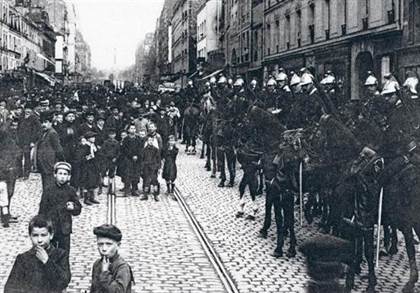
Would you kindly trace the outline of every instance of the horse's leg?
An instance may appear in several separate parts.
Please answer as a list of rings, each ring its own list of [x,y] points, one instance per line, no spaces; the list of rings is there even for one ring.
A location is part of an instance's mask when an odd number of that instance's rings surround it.
[[[200,159],[204,159],[205,155],[205,152],[206,144],[203,140],[202,145],[202,147],[200,157]]]
[[[205,167],[207,171],[211,171],[211,162],[212,148],[209,142],[206,145],[206,162]]]
[[[375,291],[375,287],[377,282],[375,273],[374,256],[374,230],[373,228],[362,232],[363,234],[364,248],[365,256],[368,266],[369,273],[368,286],[366,290],[366,292],[370,293],[374,293]]]
[[[403,289],[403,293],[410,293],[414,292],[414,288],[415,284],[418,280],[418,268],[417,270],[415,251],[414,238],[411,225],[407,225],[409,226],[401,229],[402,232],[404,236],[407,254],[409,260],[410,272],[410,276],[409,280],[405,285]],[[420,232],[420,228],[419,230],[417,226],[416,233]]]
[[[219,187],[223,187],[225,186],[226,176],[226,164],[225,151],[223,150],[219,150],[218,157],[219,166],[221,174],[220,173],[220,178],[221,180],[218,186]]]
[[[263,194],[264,186],[265,182],[264,184],[264,174],[261,170],[259,173],[259,186],[257,192],[258,195],[262,195]]]
[[[285,197],[284,208],[284,227],[288,229],[290,233],[290,245],[287,253],[287,257],[295,257],[296,255],[296,246],[297,242],[296,237],[294,226],[294,193],[289,191],[286,191]]]
[[[395,225],[391,225],[391,246],[389,250],[389,254],[392,255],[393,255],[397,254],[398,250],[398,238],[397,227],[396,229]]]
[[[272,216],[271,215],[273,203],[273,196],[271,193],[270,188],[267,188],[266,190],[265,205],[265,214],[264,219],[263,228],[260,230],[259,235],[261,238],[267,238],[268,229],[270,228],[271,224],[271,220]]]
[[[277,241],[277,245],[275,250],[273,254],[274,257],[282,257],[283,255],[284,236],[283,233],[284,224],[282,212],[282,201],[281,197],[285,196],[281,194],[272,194],[275,214],[276,227]],[[275,193],[279,192],[276,189]]]
[[[211,178],[215,178],[216,177],[217,169],[218,169],[217,164],[217,148],[213,143],[211,149],[212,163],[212,167]]]

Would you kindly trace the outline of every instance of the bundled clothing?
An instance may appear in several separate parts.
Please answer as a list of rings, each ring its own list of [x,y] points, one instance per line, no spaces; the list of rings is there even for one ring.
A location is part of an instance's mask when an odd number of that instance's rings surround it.
[[[131,190],[135,191],[139,190],[137,186],[139,182],[141,169],[141,158],[142,154],[141,152],[143,145],[143,140],[137,136],[128,136],[123,140],[121,148],[121,154],[122,160],[120,168],[122,168],[122,179],[126,186],[126,187],[131,184]],[[137,157],[137,160],[134,160],[134,157]]]
[[[61,185],[56,183],[45,190],[43,192],[40,204],[39,213],[40,214],[44,215],[52,221],[54,226],[54,237],[52,242],[55,246],[64,250],[69,254],[70,248],[70,235],[72,232],[72,216],[80,215],[82,208],[74,188],[67,184]],[[67,203],[72,202],[75,208],[71,211],[67,210]]]
[[[16,259],[4,289],[4,293],[61,293],[67,287],[70,282],[71,278],[70,268],[67,253],[63,250],[59,248],[55,248],[51,246],[46,250],[49,258],[45,265],[36,256],[35,248],[33,248],[26,252],[18,255]]]
[[[64,154],[63,149],[60,142],[59,136],[55,130],[52,128],[45,131],[38,142],[37,147],[37,165],[40,172],[41,173],[43,190],[47,189],[47,187],[53,184],[54,166],[56,162],[64,160]]]
[[[92,190],[98,187],[100,183],[100,177],[98,164],[97,159],[97,155],[98,149],[94,143],[87,142],[87,143],[81,145],[80,150],[81,159],[82,159],[81,163],[81,167],[80,186],[87,190]]]
[[[119,156],[120,152],[120,143],[115,139],[109,138],[104,141],[104,142],[99,152],[100,169],[100,173],[103,178],[107,173],[110,178],[112,178],[115,176],[116,170],[117,165],[116,160]]]
[[[143,151],[143,167],[144,187],[149,190],[150,185],[158,186],[158,171],[161,166],[161,159],[160,150],[154,146],[147,144]]]

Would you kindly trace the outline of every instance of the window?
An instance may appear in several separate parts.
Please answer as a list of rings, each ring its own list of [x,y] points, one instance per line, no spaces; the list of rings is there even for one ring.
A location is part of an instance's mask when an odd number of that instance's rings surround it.
[[[331,19],[331,5],[330,0],[325,0],[325,19],[324,17],[325,25],[325,31],[326,39],[328,40],[330,37]]]
[[[286,49],[288,49],[290,48],[291,34],[291,22],[290,15],[286,15],[286,22],[285,27],[286,39],[285,37],[286,45]]]
[[[312,2],[310,5],[309,14],[309,18],[308,22],[309,24],[309,28],[310,40],[312,44],[314,43],[315,39],[315,26],[314,22],[315,18],[315,6]]]
[[[414,43],[415,39],[415,24],[416,20],[415,13],[417,7],[416,0],[410,0],[409,3],[409,7],[408,11],[409,15],[408,20],[408,24],[409,28],[408,33],[408,38],[410,43]]]
[[[296,17],[297,15],[296,24],[297,39],[298,47],[301,47],[301,37],[302,19],[302,14],[300,9],[296,11]]]

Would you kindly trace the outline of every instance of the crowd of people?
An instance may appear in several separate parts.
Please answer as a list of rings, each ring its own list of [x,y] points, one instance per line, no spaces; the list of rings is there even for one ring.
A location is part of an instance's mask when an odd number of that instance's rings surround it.
[[[261,84],[254,78],[247,85],[242,77],[229,78],[222,74],[198,86],[192,80],[180,94],[157,94],[136,90],[112,90],[96,85],[87,89],[74,87],[34,91],[23,97],[13,97],[0,101],[0,147],[4,151],[0,157],[0,180],[6,182],[6,204],[2,204],[2,224],[6,227],[16,219],[9,210],[16,178],[27,179],[31,171],[40,172],[42,180],[42,194],[39,213],[29,224],[29,233],[34,246],[29,261],[19,256],[8,283],[11,289],[17,283],[16,270],[22,270],[19,262],[29,262],[37,258],[46,265],[52,258],[63,265],[63,275],[54,277],[57,282],[41,292],[56,292],[69,282],[67,263],[62,262],[61,251],[69,255],[72,216],[80,215],[82,208],[79,199],[86,205],[99,204],[97,196],[117,175],[124,184],[122,195],[158,201],[161,193],[160,176],[165,180],[168,196],[175,200],[174,191],[177,174],[176,160],[178,152],[177,141],[182,138],[187,155],[196,155],[198,137],[203,143],[200,157],[206,159],[205,167],[215,179],[219,173],[219,188],[235,186],[238,161],[243,172],[239,185],[238,219],[245,217],[246,203],[245,191],[248,186],[251,197],[251,207],[246,219],[255,220],[258,212],[256,196],[265,194],[265,215],[259,237],[266,238],[270,227],[273,206],[276,224],[277,247],[272,255],[282,257],[285,236],[291,238],[286,257],[296,256],[295,206],[300,206],[306,219],[310,224],[318,215],[323,233],[351,241],[354,254],[348,286],[352,286],[354,275],[360,271],[363,248],[369,269],[368,292],[374,292],[376,284],[374,246],[374,228],[378,218],[383,218],[385,254],[396,254],[396,228],[401,229],[406,239],[411,273],[406,289],[413,288],[416,281],[415,257],[410,249],[414,232],[419,233],[420,221],[410,212],[417,204],[408,194],[402,201],[395,186],[410,194],[416,192],[417,143],[420,118],[417,75],[410,72],[402,87],[392,74],[385,75],[383,87],[371,71],[363,84],[365,93],[355,99],[350,99],[341,82],[337,81],[333,72],[326,72],[319,82],[311,71],[303,67],[299,72],[287,72],[282,69]],[[126,291],[132,280],[131,269],[115,256],[122,234],[114,225],[95,228],[101,259],[94,266],[91,292],[105,292],[103,288],[122,281]],[[123,281],[113,279],[109,272],[110,262],[121,262]],[[101,253],[101,247],[114,247],[113,254]],[[403,209],[407,209],[406,217],[396,214]]]

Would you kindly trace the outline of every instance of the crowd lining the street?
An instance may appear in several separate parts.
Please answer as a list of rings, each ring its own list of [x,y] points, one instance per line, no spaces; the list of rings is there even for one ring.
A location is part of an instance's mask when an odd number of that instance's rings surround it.
[[[245,216],[246,186],[251,196],[251,212],[245,219],[254,221],[259,213],[255,201],[259,194],[265,194],[265,218],[258,237],[265,238],[271,225],[271,213],[274,206],[277,242],[273,257],[283,257],[284,237],[291,239],[286,257],[296,256],[295,206],[299,206],[309,224],[320,215],[319,225],[325,236],[306,240],[300,248],[310,261],[308,265],[329,264],[341,269],[341,263],[346,263],[346,290],[352,290],[355,274],[360,273],[363,251],[370,271],[367,292],[374,292],[376,286],[374,233],[378,218],[384,230],[384,257],[396,253],[397,228],[404,233],[410,265],[410,279],[403,290],[411,293],[417,280],[413,231],[420,233],[420,218],[415,216],[419,157],[417,146],[420,122],[417,76],[411,72],[402,87],[391,74],[386,75],[382,90],[377,79],[371,71],[363,83],[366,95],[351,101],[332,72],[327,72],[319,83],[308,69],[303,68],[298,73],[281,70],[260,86],[255,79],[247,83],[239,76],[233,80],[222,75],[198,86],[192,81],[178,94],[159,94],[131,89],[114,91],[98,85],[82,88],[73,87],[32,91],[23,96],[14,96],[0,101],[0,149],[0,180],[4,180],[1,219],[5,228],[16,220],[10,210],[16,178],[28,179],[31,170],[41,173],[43,191],[38,215],[31,220],[28,230],[33,246],[32,250],[18,256],[4,292],[61,292],[70,282],[69,256],[73,217],[82,213],[81,199],[85,205],[99,204],[96,198],[117,175],[124,182],[123,195],[158,201],[161,193],[160,175],[165,180],[167,195],[175,201],[174,191],[177,174],[176,160],[178,152],[177,141],[182,138],[187,155],[196,155],[198,137],[203,143],[200,157],[206,159],[205,167],[215,179],[219,173],[219,188],[235,186],[238,161],[243,171],[239,186],[238,219]],[[130,292],[133,279],[130,267],[118,254],[122,231],[112,225],[103,225],[94,229],[101,258],[93,266],[91,292]],[[335,272],[320,277],[313,273],[314,284],[308,287],[309,292],[326,292],[322,284],[335,284]]]

